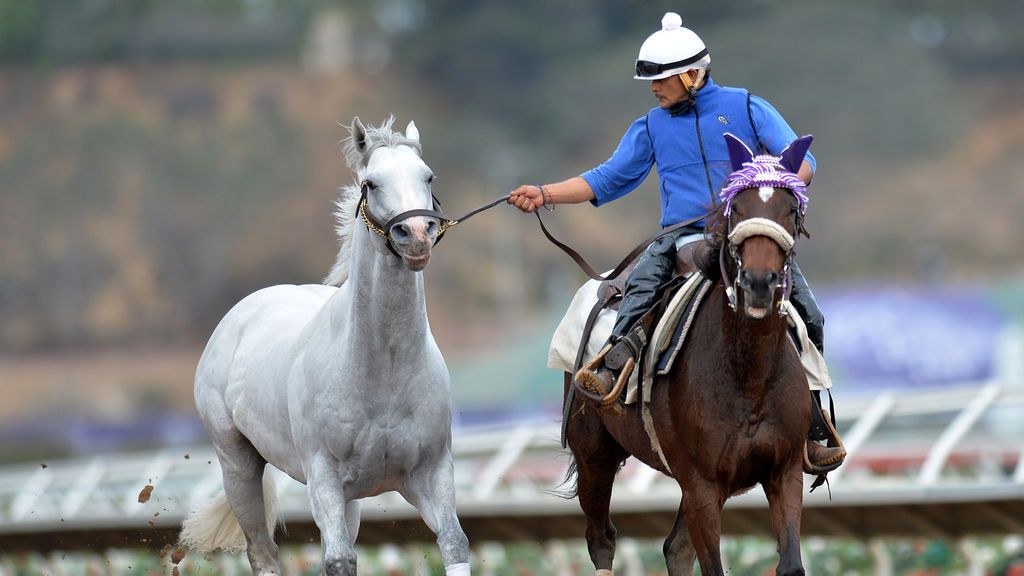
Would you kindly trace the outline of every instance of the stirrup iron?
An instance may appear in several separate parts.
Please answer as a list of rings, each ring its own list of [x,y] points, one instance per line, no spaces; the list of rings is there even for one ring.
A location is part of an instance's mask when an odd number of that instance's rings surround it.
[[[619,372],[618,377],[607,394],[603,397],[589,391],[579,383],[585,379],[595,378],[596,373],[610,351],[615,347],[616,343],[607,343],[593,359],[576,372],[573,378],[575,388],[587,398],[598,403],[601,408],[606,408],[615,404],[631,374],[635,366],[636,360],[631,357],[626,358]]]

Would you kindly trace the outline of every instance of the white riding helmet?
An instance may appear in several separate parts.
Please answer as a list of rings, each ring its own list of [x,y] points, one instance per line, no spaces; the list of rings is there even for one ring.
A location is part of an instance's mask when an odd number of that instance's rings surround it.
[[[667,12],[662,19],[662,29],[650,35],[641,46],[635,68],[635,79],[648,80],[660,79],[685,72],[692,69],[706,68],[711,61],[707,48],[699,36],[689,29],[682,27],[682,19],[677,13]]]

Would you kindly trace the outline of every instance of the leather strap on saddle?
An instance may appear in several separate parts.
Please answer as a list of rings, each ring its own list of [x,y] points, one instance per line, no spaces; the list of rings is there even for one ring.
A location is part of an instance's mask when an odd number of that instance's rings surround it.
[[[834,424],[827,421],[828,417],[825,415],[821,405],[820,395],[820,391],[816,390],[812,390],[810,395],[811,411],[811,426],[809,432],[809,438],[816,441],[831,441]],[[834,413],[834,403],[830,406],[830,410]],[[831,392],[829,395],[831,402]]]
[[[647,335],[643,327],[638,324],[631,329],[627,334],[616,342],[605,356],[604,361],[605,366],[613,370],[620,371],[629,359],[635,360],[641,358],[641,353],[647,343]]]

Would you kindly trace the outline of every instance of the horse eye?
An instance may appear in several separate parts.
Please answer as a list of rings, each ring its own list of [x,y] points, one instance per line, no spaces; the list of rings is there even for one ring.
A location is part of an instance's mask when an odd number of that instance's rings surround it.
[[[432,184],[435,179],[435,176],[432,174],[430,174],[427,179],[426,181],[428,184]]]
[[[374,182],[370,180],[365,180],[364,184],[368,190],[376,190],[378,185]]]

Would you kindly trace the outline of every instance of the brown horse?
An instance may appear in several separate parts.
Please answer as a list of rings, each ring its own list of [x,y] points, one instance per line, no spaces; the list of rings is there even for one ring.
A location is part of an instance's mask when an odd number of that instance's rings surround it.
[[[655,452],[637,413],[640,403],[603,410],[579,399],[569,410],[564,435],[573,455],[578,499],[587,520],[586,538],[590,555],[600,575],[612,569],[616,533],[608,512],[614,477],[629,455],[676,479],[683,493],[675,524],[663,547],[670,576],[691,574],[696,557],[704,575],[724,575],[720,552],[721,511],[728,498],[761,483],[768,500],[773,531],[779,543],[778,575],[804,574],[799,547],[803,484],[802,467],[805,441],[810,421],[807,379],[795,349],[787,340],[786,320],[779,312],[779,300],[787,297],[786,283],[793,242],[799,232],[806,199],[802,192],[779,186],[759,186],[733,191],[709,223],[706,241],[695,249],[694,264],[715,283],[697,312],[686,345],[668,375],[654,379],[649,408],[665,461]],[[780,162],[784,172],[796,173],[811,140],[805,136],[790,146],[780,159],[754,158],[742,143],[729,142],[734,169],[755,168],[758,162]]]

